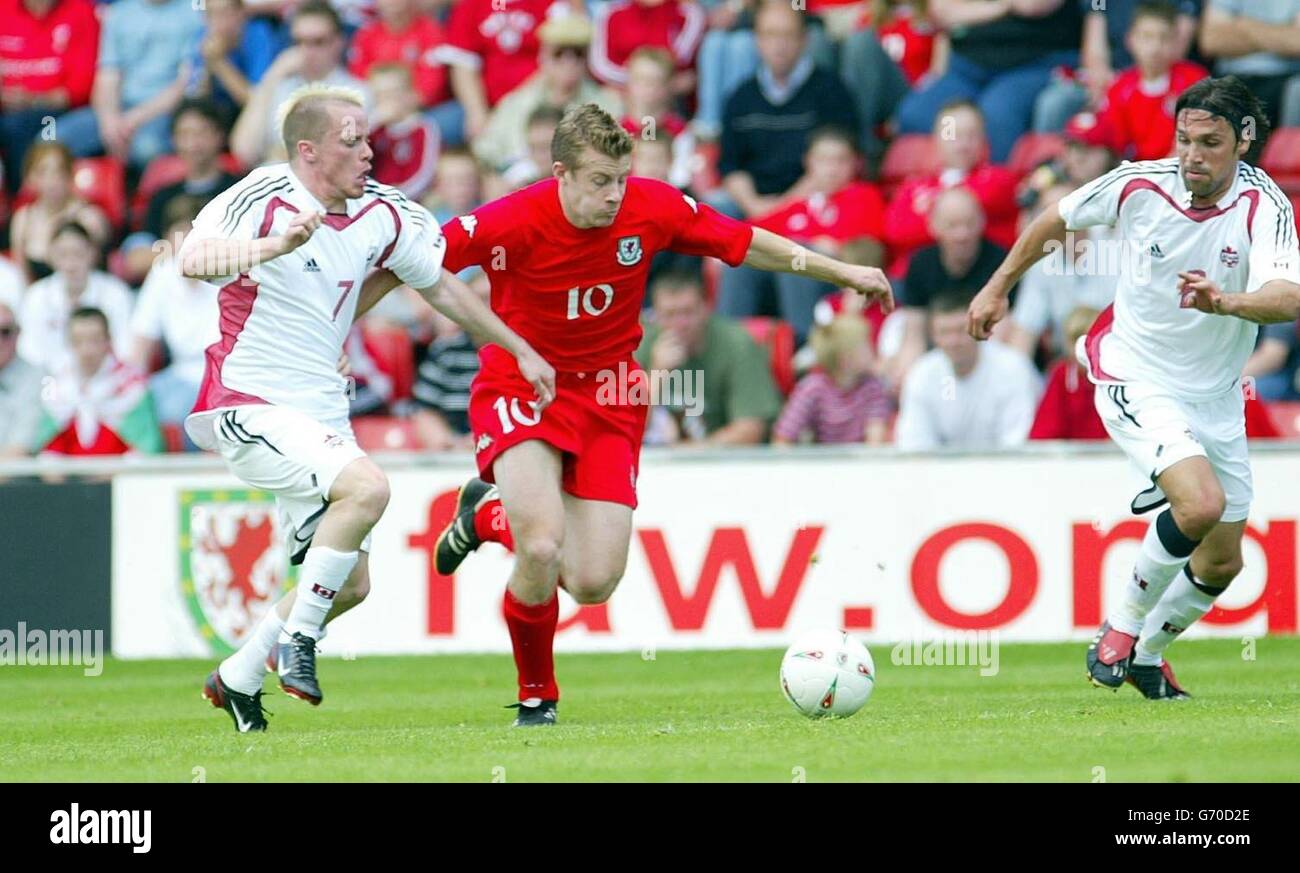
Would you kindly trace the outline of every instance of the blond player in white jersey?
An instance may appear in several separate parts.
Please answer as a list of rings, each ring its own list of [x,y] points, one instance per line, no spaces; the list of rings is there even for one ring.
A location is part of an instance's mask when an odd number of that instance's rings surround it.
[[[1300,267],[1294,214],[1289,201],[1266,174],[1246,160],[1258,153],[1268,129],[1261,105],[1239,79],[1204,79],[1182,94],[1176,105],[1176,159],[1125,164],[1074,192],[1027,227],[997,272],[970,305],[969,330],[980,340],[1006,315],[1008,288],[1069,230],[1106,224],[1141,257],[1121,270],[1114,305],[1100,316],[1077,350],[1095,385],[1095,404],[1109,434],[1123,449],[1147,485],[1132,503],[1133,512],[1144,512],[1168,504],[1146,532],[1130,583],[1087,650],[1088,677],[1096,685],[1115,689],[1127,681],[1149,699],[1188,698],[1162,654],[1172,641],[1205,614],[1243,567],[1241,544],[1253,492],[1245,429],[1242,367],[1254,348],[1258,324],[1292,321],[1300,317]]]
[[[509,349],[544,406],[554,395],[554,373],[550,366],[463,284],[441,269],[445,242],[432,215],[396,190],[367,179],[372,157],[361,96],[345,89],[317,85],[300,88],[282,108],[282,129],[290,161],[258,169],[203,208],[179,255],[184,275],[222,285],[219,297],[221,339],[208,349],[204,382],[185,429],[199,446],[220,452],[235,476],[276,496],[293,562],[301,565],[297,586],[268,613],[241,648],[208,676],[203,694],[215,706],[227,710],[240,732],[267,728],[260,701],[268,656],[279,641],[280,686],[289,694],[319,705],[322,698],[315,667],[316,646],[328,621],[360,602],[369,590],[368,555],[371,531],[386,507],[390,491],[384,474],[357,445],[348,420],[347,384],[336,365],[356,312],[363,282],[372,268],[387,268],[474,336]]]

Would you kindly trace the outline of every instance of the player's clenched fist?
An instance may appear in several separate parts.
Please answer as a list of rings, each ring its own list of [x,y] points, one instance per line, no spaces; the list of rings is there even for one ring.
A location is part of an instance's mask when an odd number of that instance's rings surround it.
[[[968,309],[968,333],[977,340],[985,340],[990,337],[994,326],[1006,316],[1008,309],[1007,297],[1001,290],[987,284],[972,301]]]
[[[281,237],[282,241],[282,249],[281,254],[287,254],[308,241],[312,235],[320,226],[322,222],[322,215],[314,210],[297,213],[290,221]]]

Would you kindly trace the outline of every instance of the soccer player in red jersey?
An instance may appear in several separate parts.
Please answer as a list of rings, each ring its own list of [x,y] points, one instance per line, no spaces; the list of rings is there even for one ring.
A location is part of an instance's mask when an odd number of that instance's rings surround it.
[[[516,563],[507,586],[504,607],[519,676],[518,726],[554,724],[559,693],[551,655],[558,614],[557,585],[582,605],[607,601],[624,573],[631,538],[639,453],[648,405],[637,398],[649,378],[632,358],[642,334],[639,318],[650,263],[657,251],[670,250],[773,271],[804,272],[821,280],[856,289],[889,310],[893,303],[890,285],[881,270],[845,263],[803,248],[778,235],[727,217],[660,181],[629,176],[633,141],[613,117],[592,103],[570,109],[557,128],[551,147],[553,176],[447,222],[445,267],[452,272],[477,263],[490,276],[492,309],[556,368],[556,396],[540,413],[531,386],[520,378],[511,358],[492,344],[480,350],[482,368],[472,387],[469,413],[480,477],[461,489],[455,517],[438,541],[437,571],[449,575],[482,541],[497,541],[516,553]],[[367,306],[399,281],[382,270],[367,281],[360,305]]]

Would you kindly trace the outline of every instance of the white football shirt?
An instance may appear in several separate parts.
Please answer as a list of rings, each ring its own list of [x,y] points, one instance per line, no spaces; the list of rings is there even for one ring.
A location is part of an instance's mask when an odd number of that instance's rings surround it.
[[[197,403],[185,426],[197,445],[214,447],[213,422],[220,410],[241,405],[265,403],[290,407],[326,424],[347,420],[349,407],[345,379],[337,371],[338,358],[352,323],[362,284],[372,267],[385,267],[414,288],[429,288],[438,282],[446,243],[433,216],[392,187],[368,180],[362,197],[346,201],[346,214],[326,214],[323,205],[301,184],[287,163],[261,167],[204,206],[183,246],[182,254],[204,239],[250,240],[282,234],[296,213],[312,210],[322,213],[325,221],[307,242],[290,253],[258,265],[241,275],[227,275],[213,281],[222,286],[218,298],[221,339],[207,349],[205,372]]]
[[[1241,160],[1229,191],[1213,207],[1193,208],[1175,158],[1125,164],[1072,192],[1059,203],[1060,214],[1070,230],[1107,224],[1127,249],[1117,273],[1115,302],[1100,315],[1084,343],[1090,376],[1094,382],[1148,381],[1188,401],[1206,401],[1234,389],[1255,343],[1258,325],[1238,318],[1180,308],[1179,272],[1202,271],[1226,293],[1253,293],[1268,281],[1279,279],[1300,283],[1295,220],[1290,202],[1265,172]]]

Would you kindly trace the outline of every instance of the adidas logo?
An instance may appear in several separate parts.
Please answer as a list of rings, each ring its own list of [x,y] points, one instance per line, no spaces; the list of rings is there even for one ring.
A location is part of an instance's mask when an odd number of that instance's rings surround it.
[[[320,269],[314,258],[309,258],[304,266],[304,272],[320,272]]]
[[[1153,243],[1149,249],[1149,255],[1154,258],[1163,258],[1165,255],[1158,243]]]

